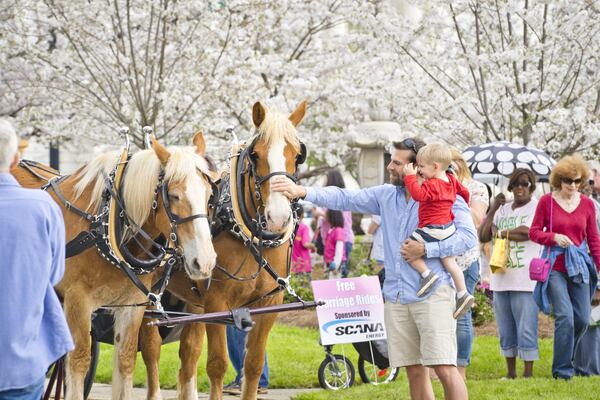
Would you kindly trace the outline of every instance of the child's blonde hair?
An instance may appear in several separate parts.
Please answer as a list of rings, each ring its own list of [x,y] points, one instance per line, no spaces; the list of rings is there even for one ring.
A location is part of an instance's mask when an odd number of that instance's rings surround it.
[[[452,161],[452,153],[449,145],[439,143],[433,143],[427,145],[420,149],[417,155],[417,161],[427,163],[436,163],[440,164],[440,168],[444,170],[448,169]]]

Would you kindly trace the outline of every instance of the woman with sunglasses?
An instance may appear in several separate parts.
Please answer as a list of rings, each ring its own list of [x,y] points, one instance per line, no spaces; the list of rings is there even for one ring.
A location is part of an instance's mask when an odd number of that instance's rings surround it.
[[[573,357],[575,348],[586,330],[590,319],[590,303],[595,290],[597,279],[597,269],[600,264],[600,240],[595,219],[595,207],[592,200],[579,192],[589,178],[590,173],[586,161],[578,155],[563,157],[551,171],[550,183],[554,191],[540,198],[529,234],[533,241],[545,246],[543,256],[550,259],[551,269],[548,279],[544,283],[538,282],[534,292],[534,299],[542,311],[548,315],[552,309],[555,316],[554,348],[552,370],[553,378],[569,380],[574,374]],[[588,248],[592,258],[588,256]]]
[[[507,269],[503,272],[494,273],[491,277],[490,288],[494,294],[493,307],[499,333],[501,352],[506,359],[507,371],[507,378],[512,379],[516,378],[516,360],[517,356],[524,361],[523,377],[533,377],[533,362],[539,358],[538,343],[538,308],[532,297],[535,283],[529,279],[529,264],[532,258],[539,256],[540,246],[529,239],[529,232],[537,204],[532,195],[535,190],[535,176],[530,170],[519,168],[512,173],[508,183],[508,191],[513,193],[513,202],[507,202],[503,193],[496,196],[485,221],[478,230],[481,242],[488,242],[497,235],[509,239],[509,253]]]

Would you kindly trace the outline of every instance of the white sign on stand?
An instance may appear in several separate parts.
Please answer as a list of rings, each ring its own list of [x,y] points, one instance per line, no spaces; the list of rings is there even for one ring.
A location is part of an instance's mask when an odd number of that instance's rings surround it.
[[[366,277],[326,280],[312,281],[314,296],[316,301],[324,301],[325,305],[316,307],[320,330],[321,343],[325,345],[357,342],[386,339],[383,298],[378,278],[374,276]]]

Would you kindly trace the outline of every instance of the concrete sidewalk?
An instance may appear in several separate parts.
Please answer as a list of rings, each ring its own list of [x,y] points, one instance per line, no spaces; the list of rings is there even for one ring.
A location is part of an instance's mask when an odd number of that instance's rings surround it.
[[[298,394],[316,391],[320,389],[269,389],[267,394],[258,395],[258,399],[267,400],[287,400]],[[94,383],[90,394],[88,398],[90,400],[107,400],[111,399],[111,385],[107,384]],[[133,400],[146,400],[146,388],[133,388]],[[177,392],[174,390],[161,389],[163,400],[170,400],[177,399]],[[222,398],[225,400],[230,400],[239,399],[239,396],[226,395]],[[208,393],[199,393],[199,399],[203,400],[208,398]]]

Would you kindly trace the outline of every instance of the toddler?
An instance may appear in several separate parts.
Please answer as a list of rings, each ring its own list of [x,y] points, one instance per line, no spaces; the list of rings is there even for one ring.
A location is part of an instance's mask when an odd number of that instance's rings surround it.
[[[456,230],[453,220],[454,216],[451,209],[458,193],[469,204],[469,192],[456,178],[453,174],[446,172],[452,162],[452,154],[448,146],[437,143],[433,143],[422,148],[417,155],[417,163],[418,171],[424,180],[420,184],[417,175],[417,170],[413,164],[405,165],[405,173],[404,182],[413,199],[419,203],[418,221],[418,229],[414,231],[410,238],[422,243],[442,241],[451,236]],[[467,292],[463,273],[456,262],[455,257],[446,257],[441,259],[443,266],[451,275],[457,291],[456,309],[453,314],[457,319],[466,313],[472,306],[475,298]],[[424,259],[419,259],[411,263],[412,267],[421,274],[420,287],[416,295],[422,297],[429,293],[439,277],[428,269]]]

